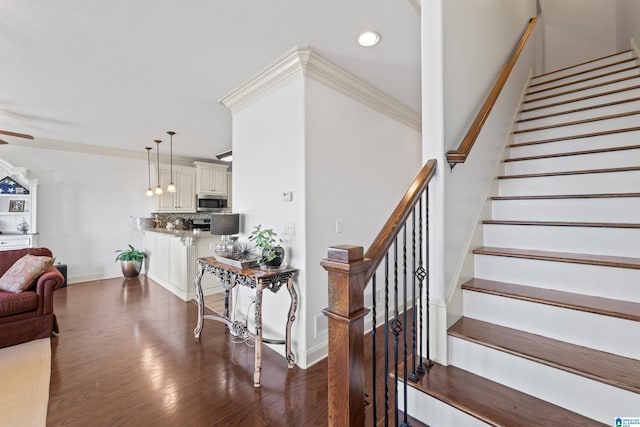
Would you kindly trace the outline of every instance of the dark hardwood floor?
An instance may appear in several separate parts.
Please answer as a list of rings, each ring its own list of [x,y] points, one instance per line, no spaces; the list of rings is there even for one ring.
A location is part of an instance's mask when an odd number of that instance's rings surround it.
[[[220,322],[206,321],[200,343],[194,340],[193,331],[196,321],[196,305],[182,301],[143,275],[136,279],[112,279],[76,284],[56,291],[54,301],[60,332],[52,341],[52,371],[47,426],[325,426],[327,422],[327,369],[326,360],[306,370],[296,368],[288,371],[286,360],[274,351],[263,347],[263,367],[262,388],[253,388],[253,349],[242,343],[234,343]]]

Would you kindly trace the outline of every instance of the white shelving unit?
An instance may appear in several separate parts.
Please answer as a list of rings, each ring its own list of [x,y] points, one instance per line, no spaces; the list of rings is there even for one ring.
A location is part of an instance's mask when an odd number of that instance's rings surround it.
[[[27,168],[15,167],[0,158],[0,182],[6,178],[9,184],[1,186],[0,199],[0,250],[17,249],[28,247],[33,247],[37,245],[37,196],[38,180],[29,177]],[[18,233],[17,226],[24,219],[28,225],[28,233]]]

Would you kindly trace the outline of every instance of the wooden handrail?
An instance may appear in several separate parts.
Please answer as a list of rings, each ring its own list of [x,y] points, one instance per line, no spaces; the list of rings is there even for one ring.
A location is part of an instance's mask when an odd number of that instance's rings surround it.
[[[464,163],[470,152],[481,130],[498,98],[517,60],[534,28],[538,18],[534,16],[530,19],[529,23],[509,61],[504,67],[499,75],[481,108],[462,141],[457,149],[447,152],[447,161],[452,169],[457,163]]]
[[[384,256],[391,246],[394,240],[401,230],[436,171],[436,159],[431,159],[426,163],[418,174],[373,242],[363,257],[371,259],[371,265],[368,270],[365,277],[365,281],[367,284],[382,261]]]

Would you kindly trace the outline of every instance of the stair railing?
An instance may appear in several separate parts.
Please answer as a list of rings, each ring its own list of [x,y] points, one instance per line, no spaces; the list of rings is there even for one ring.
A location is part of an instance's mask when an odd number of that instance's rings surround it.
[[[505,65],[496,80],[486,99],[457,149],[448,151],[446,155],[449,164],[452,170],[456,164],[465,162],[487,119],[508,79],[537,22],[537,17],[532,17],[510,59]]]
[[[429,312],[428,253],[428,185],[436,170],[436,160],[429,160],[414,180],[366,253],[361,246],[340,245],[328,248],[328,258],[320,262],[328,272],[329,290],[329,305],[323,312],[328,318],[329,341],[328,346],[328,397],[329,427],[356,427],[365,425],[365,405],[372,425],[388,425],[392,416],[394,426],[408,426],[407,395],[407,380],[416,381],[430,363],[428,329]],[[371,349],[365,352],[364,318],[370,311],[372,315]],[[384,289],[384,307],[381,321],[377,306],[378,287],[381,281]],[[365,389],[365,359],[371,357],[372,378]],[[372,283],[372,301],[370,310],[365,307],[365,288]],[[404,395],[402,410],[398,406],[400,389]],[[383,265],[383,278],[379,281],[377,270]],[[383,366],[378,366],[378,356],[383,352]],[[380,321],[384,324],[382,331],[375,331]]]

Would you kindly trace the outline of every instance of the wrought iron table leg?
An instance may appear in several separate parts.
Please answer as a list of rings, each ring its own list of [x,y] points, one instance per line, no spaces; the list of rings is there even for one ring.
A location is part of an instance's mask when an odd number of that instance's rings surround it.
[[[291,300],[288,315],[286,327],[285,346],[285,352],[288,364],[288,368],[291,369],[294,367],[295,357],[291,349],[291,328],[293,323],[295,319],[295,315],[297,308],[297,293],[294,287],[292,278],[289,278],[287,282],[287,288],[290,295]]]
[[[255,360],[254,383],[254,387],[261,387],[261,378],[262,362],[261,358],[262,354],[262,295],[263,291],[262,286],[262,281],[258,281],[256,288],[255,301],[255,325],[256,329],[255,338]]]
[[[196,278],[194,282],[194,286],[195,294],[198,305],[198,315],[197,324],[194,330],[195,339],[200,339],[201,332],[203,328],[204,320],[204,300],[203,293],[201,285],[201,280],[203,276],[205,268],[200,262],[198,265],[198,273]]]

